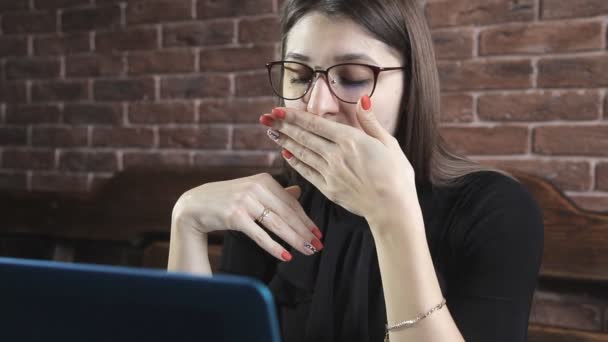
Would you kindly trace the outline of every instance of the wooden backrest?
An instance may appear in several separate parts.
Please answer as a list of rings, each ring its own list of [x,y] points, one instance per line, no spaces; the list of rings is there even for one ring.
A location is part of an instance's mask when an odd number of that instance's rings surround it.
[[[543,211],[545,231],[543,259],[540,274],[544,277],[559,278],[573,280],[587,280],[608,282],[608,213],[596,213],[586,211],[578,207],[550,182],[542,178],[528,174],[515,171],[509,171],[517,178],[530,190],[539,203]]]

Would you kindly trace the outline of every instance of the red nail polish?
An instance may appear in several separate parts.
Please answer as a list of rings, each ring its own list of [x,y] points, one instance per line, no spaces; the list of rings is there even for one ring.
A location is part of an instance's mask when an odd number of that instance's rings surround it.
[[[289,160],[290,159],[293,157],[293,154],[287,150],[285,149],[283,149],[282,152],[281,152],[284,157]]]
[[[283,251],[281,255],[282,258],[286,261],[290,261],[292,259],[292,255],[287,251]]]
[[[311,243],[318,251],[322,249],[323,248],[323,244],[316,238],[313,238],[311,242]]]
[[[323,234],[322,233],[317,227],[315,227],[312,229],[312,233],[319,239],[322,239]]]
[[[285,111],[281,109],[276,109],[276,108],[272,110],[272,114],[276,116],[276,117],[280,119],[284,119],[286,115],[286,113]]]
[[[371,106],[371,100],[369,96],[368,95],[364,95],[361,99],[361,105],[364,110],[369,110]]]
[[[259,120],[261,124],[266,125],[264,126],[272,127],[275,121],[271,116],[266,115],[262,115]]]

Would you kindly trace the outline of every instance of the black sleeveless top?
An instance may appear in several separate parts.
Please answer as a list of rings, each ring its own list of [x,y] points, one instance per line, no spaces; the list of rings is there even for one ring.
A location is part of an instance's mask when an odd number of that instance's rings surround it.
[[[529,192],[519,183],[497,172],[481,171],[464,176],[460,185],[449,187],[434,187],[427,183],[416,186],[424,218],[427,240],[440,286],[453,319],[466,341],[518,342],[527,340],[528,319],[542,256],[544,231],[541,210]],[[293,254],[291,262],[282,262],[271,256],[240,231],[226,231],[220,273],[238,274],[255,278],[267,284],[274,296],[284,342],[328,342],[332,341],[371,342],[384,341],[386,312],[380,273],[373,236],[365,219],[349,212],[329,200],[315,187],[306,182],[299,200],[305,211],[323,233],[324,250],[311,256],[305,256],[270,232],[271,236]],[[276,180],[285,186],[290,185],[280,175]]]

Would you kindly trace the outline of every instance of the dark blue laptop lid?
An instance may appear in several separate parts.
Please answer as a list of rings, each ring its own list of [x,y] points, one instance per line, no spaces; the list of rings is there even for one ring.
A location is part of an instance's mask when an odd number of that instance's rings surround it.
[[[116,342],[151,341],[241,341],[280,342],[279,327],[273,299],[269,290],[263,283],[251,278],[220,274],[212,277],[200,276],[158,270],[7,258],[0,258],[0,332],[4,341],[111,341]]]

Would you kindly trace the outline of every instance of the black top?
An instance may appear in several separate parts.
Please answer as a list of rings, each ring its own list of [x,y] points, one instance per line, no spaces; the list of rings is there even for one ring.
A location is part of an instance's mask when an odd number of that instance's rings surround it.
[[[450,313],[466,341],[526,342],[529,313],[542,257],[544,231],[541,210],[529,192],[519,183],[497,172],[481,171],[466,175],[456,187],[434,187],[428,184],[417,184],[418,196],[424,218],[427,239],[436,273]],[[305,211],[323,233],[324,249],[312,256],[305,256],[271,233],[272,237],[293,254],[291,262],[282,262],[271,256],[240,231],[226,231],[220,272],[251,276],[268,284],[274,296],[284,342],[382,341],[385,333],[386,313],[380,273],[373,236],[365,219],[349,212],[326,198],[319,190],[307,183],[299,199]],[[276,180],[287,187],[281,178]]]

